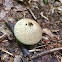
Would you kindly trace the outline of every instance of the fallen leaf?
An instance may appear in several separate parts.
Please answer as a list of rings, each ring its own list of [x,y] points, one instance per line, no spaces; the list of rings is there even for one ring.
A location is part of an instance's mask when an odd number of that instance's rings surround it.
[[[52,37],[56,36],[47,28],[44,28],[43,31],[45,33],[51,37]]]

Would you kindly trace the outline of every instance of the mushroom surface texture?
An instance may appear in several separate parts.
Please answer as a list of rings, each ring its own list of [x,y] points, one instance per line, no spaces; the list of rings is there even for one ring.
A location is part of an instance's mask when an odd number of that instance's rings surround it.
[[[20,20],[15,24],[14,29],[14,34],[18,41],[26,45],[33,45],[37,43],[41,40],[42,34],[42,30],[39,24],[35,21],[31,19],[25,18]]]

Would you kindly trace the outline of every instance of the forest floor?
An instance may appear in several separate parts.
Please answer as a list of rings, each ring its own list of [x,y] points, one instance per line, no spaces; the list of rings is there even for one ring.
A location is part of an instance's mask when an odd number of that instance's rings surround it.
[[[29,5],[27,1],[28,0],[26,0],[22,2],[19,2],[23,0],[17,1],[19,0],[15,1],[17,0],[0,0],[0,62],[62,62],[62,3],[58,0],[47,0],[46,4],[45,2],[44,4],[43,0],[35,0],[29,1]],[[33,19],[38,22],[41,27],[43,34],[42,32],[42,37],[40,41],[38,41],[40,42],[30,48],[30,46],[25,45],[24,49],[25,47],[29,52],[27,52],[28,56],[24,55],[26,54],[25,50],[23,51],[22,51],[23,49],[20,49],[23,47],[19,45],[18,42],[17,43],[13,34],[9,28],[8,25],[10,24],[11,27],[13,27],[12,24],[15,25],[15,23],[19,20],[24,18],[28,18]],[[32,10],[33,14],[31,12]],[[29,49],[27,48],[28,46],[29,48]],[[6,23],[7,21],[7,25]],[[9,24],[8,23],[9,21]],[[31,54],[28,54],[29,53]]]

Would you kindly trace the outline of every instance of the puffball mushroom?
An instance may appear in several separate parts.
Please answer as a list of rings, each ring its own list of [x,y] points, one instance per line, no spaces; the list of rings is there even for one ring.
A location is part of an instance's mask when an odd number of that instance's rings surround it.
[[[15,24],[14,29],[14,34],[17,39],[17,40],[26,45],[33,45],[39,42],[42,36],[42,31],[40,25],[35,21],[31,19],[25,18],[20,20]]]

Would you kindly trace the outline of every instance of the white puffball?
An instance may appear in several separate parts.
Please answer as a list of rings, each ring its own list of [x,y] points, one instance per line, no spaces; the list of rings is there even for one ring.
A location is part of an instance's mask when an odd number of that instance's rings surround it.
[[[15,36],[18,40],[19,41],[24,44],[27,45],[33,45],[37,43],[41,40],[42,35],[42,31],[40,25],[35,21],[31,19],[25,18],[20,20],[15,24],[14,29],[14,34]]]

